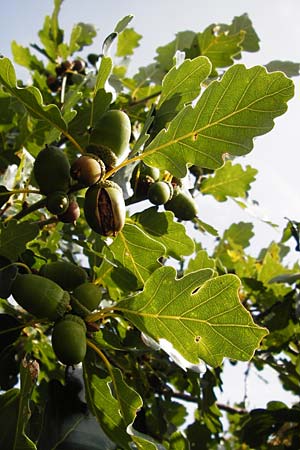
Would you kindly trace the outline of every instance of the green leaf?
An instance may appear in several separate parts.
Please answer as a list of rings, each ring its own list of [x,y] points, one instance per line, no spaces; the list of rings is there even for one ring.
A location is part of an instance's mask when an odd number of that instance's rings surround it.
[[[294,95],[293,82],[280,72],[269,74],[263,67],[259,66],[248,69],[244,66],[238,64],[228,69],[220,81],[213,81],[206,89],[195,107],[187,106],[172,120],[167,130],[162,130],[146,148],[141,156],[145,163],[169,171],[175,176],[182,178],[186,175],[187,171],[186,167],[187,163],[213,169],[220,167],[223,163],[223,154],[228,153],[235,156],[249,153],[253,147],[253,138],[266,133],[274,127],[274,118],[284,113],[287,108],[286,102]]]
[[[111,73],[113,64],[111,58],[107,56],[103,56],[101,60],[101,61],[93,93],[93,97],[95,97],[99,89],[104,89],[106,81],[107,81]]]
[[[131,426],[136,416],[137,411],[142,407],[142,399],[133,389],[126,384],[119,369],[111,367],[110,373],[108,374],[87,361],[84,365],[84,376],[86,388],[86,395],[92,411],[107,435],[122,448],[127,449],[131,448],[129,444],[131,440],[128,427]]]
[[[251,239],[254,235],[253,228],[253,224],[248,222],[241,222],[237,223],[234,223],[224,232],[223,239],[236,244],[244,248],[248,247],[250,245],[250,241]]]
[[[128,15],[124,17],[117,23],[117,24],[114,30],[114,32],[119,33],[121,33],[127,26],[132,20],[134,16],[132,15]]]
[[[139,285],[143,285],[152,272],[160,266],[158,258],[164,255],[166,252],[164,245],[149,236],[135,225],[131,224],[126,224],[123,229],[118,235],[110,247],[115,259],[121,263],[125,268],[134,274],[138,281]]]
[[[93,39],[97,34],[95,27],[93,25],[80,22],[73,27],[71,34],[69,48],[69,54],[71,55],[77,51],[82,51],[83,47],[91,45],[93,43]]]
[[[37,361],[30,360],[28,361],[24,358],[21,362],[21,367],[20,371],[21,379],[21,387],[19,400],[18,413],[18,417],[16,425],[16,429],[14,435],[14,443],[13,450],[36,449],[36,445],[28,438],[25,432],[27,424],[31,414],[30,404],[32,391],[35,383],[37,379],[39,369]]]
[[[8,58],[2,58],[0,61],[0,83],[2,83],[11,95],[21,102],[32,116],[40,120],[45,121],[52,127],[54,126],[61,131],[66,131],[66,124],[63,119],[59,109],[55,104],[45,105],[44,106],[41,92],[36,87],[32,86],[24,88],[17,87],[16,82],[17,82],[15,70],[11,62]]]
[[[287,61],[273,60],[265,65],[265,66],[268,71],[268,72],[281,71],[285,73],[288,77],[292,77],[299,76],[300,72],[300,63],[290,62],[292,61]]]
[[[217,169],[213,175],[203,180],[200,186],[201,194],[209,194],[214,196],[219,202],[226,201],[228,197],[245,197],[250,187],[250,183],[254,182],[257,170],[248,165],[244,171],[240,164],[235,164],[233,165],[231,161],[227,161],[222,167]]]
[[[44,22],[43,28],[38,33],[40,39],[45,48],[45,54],[54,62],[59,55],[58,51],[58,47],[63,41],[63,31],[59,27],[58,18],[61,6],[63,0],[54,0],[54,7],[53,11],[52,16],[46,16]]]
[[[192,254],[194,250],[194,241],[186,233],[186,229],[183,224],[174,221],[174,214],[168,211],[164,212],[158,212],[156,207],[152,207],[132,216],[131,219],[147,233],[151,235],[156,241],[164,245],[166,252],[166,256],[171,256],[176,259],[181,260],[182,256],[186,256]]]
[[[44,66],[42,62],[43,61],[38,60],[36,56],[31,54],[31,53],[29,49],[18,44],[17,43],[16,41],[12,41],[11,45],[11,49],[14,59],[16,63],[34,71],[35,70],[43,73],[44,71]]]
[[[214,30],[217,26],[213,24],[208,27],[201,33],[199,33],[197,38],[200,51],[200,54],[209,58],[214,68],[215,67],[219,67],[221,68],[231,66],[233,63],[233,57],[241,52],[241,43],[243,42],[245,33],[244,31],[239,31],[234,34],[222,33],[215,33]]]
[[[199,95],[202,82],[207,79],[211,71],[211,63],[206,57],[200,56],[192,60],[186,60],[178,67],[174,66],[167,74],[163,80],[162,85],[162,90],[155,117],[152,134],[155,135],[159,131],[169,122],[173,119],[176,115],[186,104],[190,103]]]
[[[209,257],[206,251],[207,250],[201,250],[199,251],[198,251],[195,257],[195,258],[189,260],[188,267],[186,271],[184,272],[187,273],[197,271],[199,270],[208,268],[215,269],[216,265],[216,263],[214,259]]]
[[[176,33],[176,38],[171,42],[164,46],[157,48],[157,54],[156,59],[160,65],[162,69],[167,71],[173,66],[174,62],[174,56],[177,50],[182,51],[190,48],[194,41],[196,33],[192,31],[184,31]]]
[[[228,29],[230,35],[235,34],[242,30],[246,32],[245,33],[244,38],[241,44],[243,50],[250,52],[255,52],[259,50],[259,43],[260,39],[254,29],[251,21],[247,13],[243,14],[244,15],[234,17],[232,23]]]
[[[240,302],[238,292],[240,285],[240,280],[234,275],[227,275],[211,278],[213,272],[210,268],[191,273],[180,279],[175,278],[175,269],[171,267],[162,267],[154,272],[145,285],[143,292],[119,303],[116,309],[122,311],[127,318],[139,329],[156,340],[165,339],[188,361],[194,364],[198,364],[200,358],[208,364],[215,367],[220,365],[224,357],[245,361],[250,360],[263,337],[267,334],[267,330],[256,325],[250,314]]]
[[[26,249],[26,244],[35,238],[39,233],[39,227],[37,224],[26,222],[17,223],[17,220],[11,220],[6,224],[0,224],[0,254],[6,257],[11,260],[16,260],[21,253]]]
[[[127,28],[122,31],[122,32],[118,34],[117,48],[116,52],[116,56],[121,57],[125,57],[129,55],[133,55],[134,51],[135,48],[139,47],[139,41],[140,41],[142,37],[143,36],[139,34],[132,28]]]

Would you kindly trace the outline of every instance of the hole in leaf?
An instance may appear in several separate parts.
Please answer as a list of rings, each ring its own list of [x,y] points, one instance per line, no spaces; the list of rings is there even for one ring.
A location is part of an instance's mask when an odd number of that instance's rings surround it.
[[[192,295],[195,295],[198,291],[200,288],[201,287],[199,287],[195,288],[192,292]]]
[[[194,133],[192,136],[192,140],[195,141],[196,141],[198,137],[198,133]]]
[[[201,339],[201,337],[200,336],[195,336],[194,340],[197,345],[200,341]]]

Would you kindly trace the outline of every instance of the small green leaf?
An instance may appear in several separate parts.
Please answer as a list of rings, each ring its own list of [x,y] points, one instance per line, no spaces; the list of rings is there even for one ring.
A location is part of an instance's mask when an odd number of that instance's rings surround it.
[[[17,82],[15,70],[11,62],[8,58],[2,58],[0,61],[0,83],[2,83],[11,95],[21,102],[32,116],[40,120],[45,121],[51,126],[58,128],[61,132],[66,131],[66,124],[63,119],[59,109],[55,104],[45,105],[44,106],[41,92],[36,87],[32,86],[21,88],[17,87],[16,82]]]
[[[250,183],[254,182],[257,170],[248,165],[244,171],[240,164],[235,164],[233,165],[231,161],[227,161],[221,168],[217,169],[213,175],[203,180],[201,184],[200,189],[203,194],[209,194],[214,196],[219,202],[226,201],[228,197],[245,197],[250,187]]]
[[[201,359],[210,365],[216,367],[220,365],[224,357],[245,361],[250,360],[262,339],[268,332],[254,323],[250,313],[244,308],[239,299],[238,292],[240,285],[240,280],[234,275],[227,275],[211,278],[214,273],[212,269],[206,269],[191,273],[179,279],[175,278],[175,269],[171,267],[162,267],[154,272],[145,285],[143,292],[119,303],[116,309],[121,310],[128,319],[139,329],[156,340],[165,339],[188,361],[197,365]]]
[[[95,27],[93,25],[80,22],[73,27],[71,34],[69,48],[69,54],[71,55],[74,53],[83,49],[83,47],[91,45],[93,43],[93,39],[97,34]]]
[[[216,263],[214,259],[209,257],[206,251],[207,250],[201,250],[199,251],[198,251],[195,257],[195,258],[189,260],[188,267],[186,271],[184,272],[187,273],[197,271],[199,270],[208,268],[215,269],[216,265]]]
[[[94,97],[99,89],[104,89],[105,84],[112,71],[112,64],[113,66],[112,59],[108,56],[103,56],[101,60],[101,62],[98,73],[94,90]]]
[[[158,242],[145,233],[135,225],[131,224],[126,224],[122,231],[118,235],[110,247],[115,259],[135,275],[140,285],[143,285],[152,272],[160,266],[158,258],[164,255],[166,252],[165,246]]]
[[[192,254],[194,250],[194,241],[186,234],[186,230],[183,224],[174,221],[173,213],[168,211],[164,212],[158,212],[156,207],[152,207],[140,213],[135,214],[131,219],[137,223],[145,232],[149,234],[158,242],[164,245],[166,249],[166,256],[171,256],[181,261],[182,257]]]
[[[14,220],[10,220],[7,224],[0,224],[0,254],[4,256],[13,261],[17,259],[20,254],[26,249],[26,244],[35,238],[39,233],[39,227],[37,224],[26,222],[16,223],[18,222]]]
[[[117,24],[114,30],[114,32],[119,33],[121,33],[127,26],[132,20],[134,16],[132,15],[128,15],[124,17],[117,23]]]
[[[268,71],[268,72],[281,71],[285,73],[287,77],[292,77],[299,76],[300,74],[300,63],[297,63],[289,61],[284,61],[274,60],[265,65],[265,66]]]
[[[217,27],[214,23],[208,27],[201,33],[198,34],[198,45],[200,50],[200,54],[209,58],[213,66],[219,68],[231,66],[233,63],[233,57],[241,52],[241,43],[243,42],[245,33],[244,31],[239,31],[234,34],[222,33],[214,33],[214,29]]]
[[[188,163],[215,170],[223,164],[223,154],[228,153],[234,155],[243,155],[249,153],[253,147],[253,138],[266,133],[274,127],[274,118],[284,113],[287,108],[287,102],[294,94],[293,82],[282,73],[278,72],[270,74],[262,67],[258,66],[248,69],[244,66],[237,64],[226,71],[221,81],[213,81],[204,92],[194,109],[191,105],[185,107],[170,123],[169,128],[161,131],[145,149],[142,158],[146,164],[167,170],[177,177],[183,177],[187,174],[186,164]]]
[[[122,31],[122,32],[118,34],[117,48],[116,52],[116,56],[121,57],[125,57],[129,55],[133,55],[134,51],[135,48],[139,47],[139,41],[140,41],[142,37],[143,36],[139,34],[132,28],[127,28]]]
[[[43,73],[44,71],[44,66],[42,62],[43,61],[38,60],[36,56],[31,54],[30,50],[29,49],[18,44],[17,43],[16,41],[12,41],[11,46],[12,53],[15,61],[16,63],[25,67],[31,70],[36,70]]]
[[[255,52],[259,50],[259,43],[260,39],[254,29],[251,21],[247,13],[243,14],[244,15],[234,17],[232,23],[228,29],[230,35],[238,33],[240,31],[245,31],[244,39],[241,44],[243,50],[249,52]]]
[[[223,239],[236,244],[244,248],[248,247],[250,245],[250,241],[251,239],[254,235],[253,228],[253,224],[248,222],[241,222],[237,223],[234,223],[224,232]]]

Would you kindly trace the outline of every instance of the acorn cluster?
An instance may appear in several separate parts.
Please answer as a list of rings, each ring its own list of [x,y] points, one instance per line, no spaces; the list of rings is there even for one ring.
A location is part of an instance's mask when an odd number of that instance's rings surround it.
[[[148,199],[153,205],[163,205],[164,209],[173,212],[176,218],[180,220],[193,220],[197,215],[197,204],[189,192],[183,189],[182,182],[181,180],[169,175],[161,177],[160,170],[156,168],[148,166],[141,161],[133,170],[131,180],[131,186],[134,192],[134,195],[137,201]]]
[[[50,74],[47,77],[47,84],[49,88],[52,92],[57,92],[61,90],[63,80],[64,76],[66,79],[66,83],[69,85],[73,84],[73,76],[77,74],[81,75],[85,74],[86,65],[84,61],[80,59],[75,59],[77,60],[71,61],[67,60],[62,62],[55,67],[56,75]]]
[[[74,182],[76,182],[76,189],[88,188],[85,193],[84,210],[86,220],[92,230],[104,236],[115,236],[124,227],[126,210],[122,190],[113,180],[105,180],[106,173],[116,166],[117,162],[128,148],[131,132],[130,118],[124,112],[117,110],[108,110],[100,119],[97,126],[97,130],[92,138],[96,142],[101,142],[101,144],[92,143],[85,149],[85,153],[79,157],[70,165],[69,159],[61,148],[53,146],[47,146],[38,154],[34,164],[33,173],[41,193],[47,197],[45,205],[49,212],[57,216],[60,221],[67,223],[74,223],[79,218],[80,210],[74,192]]]
[[[61,260],[43,265],[38,274],[22,274],[18,273],[12,284],[11,291],[15,301],[24,309],[38,319],[45,319],[50,322],[54,322],[51,341],[54,353],[63,364],[70,366],[82,362],[85,357],[87,346],[86,336],[87,328],[84,318],[98,307],[102,297],[102,292],[100,288],[89,281],[86,271],[77,265]]]

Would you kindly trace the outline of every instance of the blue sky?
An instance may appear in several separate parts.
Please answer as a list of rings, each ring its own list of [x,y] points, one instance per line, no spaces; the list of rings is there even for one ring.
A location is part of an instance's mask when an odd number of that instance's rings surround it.
[[[69,33],[73,24],[77,22],[94,23],[99,33],[92,51],[99,51],[103,40],[114,28],[115,24],[125,15],[132,13],[135,17],[132,25],[143,37],[140,48],[136,51],[134,69],[152,62],[157,47],[172,40],[176,32],[186,30],[202,31],[207,25],[215,22],[230,23],[233,17],[247,12],[261,40],[261,51],[253,54],[247,54],[243,61],[248,66],[266,63],[274,59],[300,61],[300,0],[212,0],[208,1],[192,0],[153,0],[145,1],[137,0],[111,1],[91,0],[64,0],[60,18],[61,27]],[[299,119],[300,115],[299,98],[300,88],[299,79],[294,79],[296,86],[296,95],[289,105],[288,113],[276,120],[274,130],[256,140],[253,151],[243,159],[243,164],[249,164],[258,169],[259,173],[251,191],[251,197],[259,201],[260,209],[257,213],[282,226],[278,231],[247,214],[230,200],[220,205],[208,197],[198,198],[200,218],[221,230],[228,226],[234,221],[254,221],[256,234],[251,248],[254,253],[274,239],[279,239],[286,217],[300,221],[300,178],[299,174],[300,162],[300,132]],[[0,21],[1,36],[0,45],[0,53],[10,57],[10,42],[14,39],[22,45],[37,41],[37,31],[42,24],[45,15],[51,13],[53,8],[52,0],[11,0],[5,2],[1,10]],[[255,380],[256,406],[264,398],[265,386],[259,388],[258,379]],[[278,391],[277,399],[285,399],[289,398],[286,394]],[[235,392],[236,399],[242,399],[242,393]],[[242,387],[243,368],[240,373]],[[236,379],[232,388],[237,389]]]

